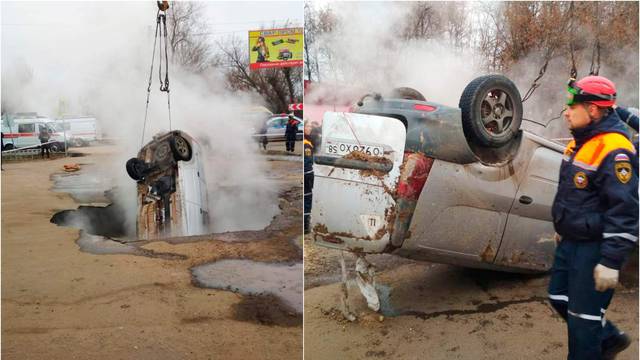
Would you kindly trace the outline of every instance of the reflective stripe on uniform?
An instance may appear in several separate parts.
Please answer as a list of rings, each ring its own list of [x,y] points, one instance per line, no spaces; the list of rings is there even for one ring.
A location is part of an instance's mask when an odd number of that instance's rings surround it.
[[[552,300],[562,301],[567,302],[569,301],[568,296],[564,295],[557,295],[549,294],[548,297]]]
[[[575,313],[570,310],[568,310],[568,314],[572,315],[572,316],[587,320],[597,321],[601,321],[602,320],[602,316],[598,316],[586,314]]]
[[[573,164],[584,169],[591,170],[597,170],[600,165],[607,155],[613,151],[620,149],[626,150],[632,153],[635,153],[635,148],[628,138],[621,134],[617,133],[603,133],[593,137],[583,145],[577,152],[574,158]],[[572,143],[570,143],[565,152],[565,156],[567,154]]]
[[[629,240],[633,242],[637,242],[638,241],[638,237],[628,233],[603,233],[603,238],[620,237]]]
[[[309,193],[304,193],[304,196],[307,196],[312,195],[312,192],[307,192]]]
[[[596,166],[592,166],[576,160],[574,160],[573,165],[574,165],[583,169],[587,170],[596,171],[597,169],[597,167]]]
[[[303,174],[309,174],[315,172],[312,170],[310,171],[308,171]]]

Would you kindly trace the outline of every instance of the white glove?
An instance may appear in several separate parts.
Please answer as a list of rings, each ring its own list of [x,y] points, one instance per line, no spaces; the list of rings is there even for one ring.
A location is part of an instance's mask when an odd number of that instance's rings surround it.
[[[615,287],[618,281],[619,274],[619,270],[612,269],[600,264],[598,264],[594,269],[594,273],[595,287],[597,291],[603,292],[607,290]]]

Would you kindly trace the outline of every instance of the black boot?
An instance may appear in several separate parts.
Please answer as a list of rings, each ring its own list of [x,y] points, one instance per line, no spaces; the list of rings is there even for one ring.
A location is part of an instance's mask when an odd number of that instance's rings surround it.
[[[603,360],[614,360],[618,353],[623,351],[630,346],[631,342],[630,338],[624,333],[622,332],[617,335],[610,337],[602,341],[602,356]]]

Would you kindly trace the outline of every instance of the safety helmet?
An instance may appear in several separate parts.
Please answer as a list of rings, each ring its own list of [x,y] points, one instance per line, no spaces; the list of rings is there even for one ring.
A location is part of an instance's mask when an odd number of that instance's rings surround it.
[[[615,84],[604,76],[586,76],[577,82],[574,78],[569,80],[568,87],[569,97],[567,101],[567,105],[572,105],[576,103],[588,102],[598,106],[606,108],[611,107],[616,103],[616,91]]]

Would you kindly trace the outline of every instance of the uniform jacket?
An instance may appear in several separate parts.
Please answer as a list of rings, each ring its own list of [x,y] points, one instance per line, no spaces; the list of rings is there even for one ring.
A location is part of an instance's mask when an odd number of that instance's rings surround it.
[[[313,174],[313,156],[314,148],[312,143],[309,139],[305,138],[303,144],[304,142],[304,170],[305,176],[309,173]]]
[[[622,121],[629,125],[629,126],[637,132],[639,131],[638,126],[639,128],[639,118],[632,113],[626,109],[621,107],[617,107],[615,110],[618,115]]]
[[[288,140],[295,140],[298,128],[298,124],[299,122],[295,120],[289,120],[286,125],[285,132],[285,138]]]
[[[601,264],[619,270],[627,255],[636,246],[638,239],[638,161],[635,149],[627,137],[625,128],[616,112],[611,112],[605,118],[582,129],[572,131],[574,138],[566,148],[560,171],[558,190],[553,203],[552,212],[555,231],[562,236],[563,241],[601,241]]]

